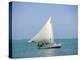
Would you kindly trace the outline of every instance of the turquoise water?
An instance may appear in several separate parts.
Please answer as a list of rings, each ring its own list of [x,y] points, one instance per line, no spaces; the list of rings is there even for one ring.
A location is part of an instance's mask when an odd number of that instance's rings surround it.
[[[44,49],[38,49],[36,45],[37,44],[31,43],[27,43],[28,40],[12,40],[12,57],[15,58],[25,58],[38,57],[43,57],[56,56],[70,55],[76,55],[78,51],[77,52],[78,48],[77,46],[78,44],[78,40],[76,39],[55,39],[56,44],[57,43],[61,43],[62,45],[62,47],[60,48]]]

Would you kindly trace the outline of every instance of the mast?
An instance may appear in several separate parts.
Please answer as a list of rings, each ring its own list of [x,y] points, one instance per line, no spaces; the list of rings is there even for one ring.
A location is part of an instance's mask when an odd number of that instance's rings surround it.
[[[54,41],[54,40],[53,37],[54,39],[53,33],[53,29],[52,18],[50,20],[50,42],[53,43]]]

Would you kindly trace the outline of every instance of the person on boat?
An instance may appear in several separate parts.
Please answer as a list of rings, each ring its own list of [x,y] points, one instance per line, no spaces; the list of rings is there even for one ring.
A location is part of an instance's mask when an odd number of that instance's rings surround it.
[[[48,45],[50,43],[47,41],[45,41],[45,45]]]
[[[36,46],[41,47],[45,44],[42,42],[38,42],[38,45]]]

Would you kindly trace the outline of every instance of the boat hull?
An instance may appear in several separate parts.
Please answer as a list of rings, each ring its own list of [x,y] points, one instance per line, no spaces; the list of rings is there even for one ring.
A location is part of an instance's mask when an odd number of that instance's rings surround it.
[[[55,48],[61,48],[61,44],[47,44],[49,45],[45,45],[41,47],[38,48],[42,49],[46,49]]]

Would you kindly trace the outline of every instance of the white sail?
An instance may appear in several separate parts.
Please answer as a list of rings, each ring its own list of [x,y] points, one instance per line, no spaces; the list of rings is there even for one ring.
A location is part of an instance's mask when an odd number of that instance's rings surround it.
[[[42,41],[43,42],[54,43],[54,37],[53,39],[54,35],[53,37],[53,31],[51,18],[50,16],[47,22],[40,31],[41,32],[39,32],[29,41],[27,42],[33,42],[31,41],[37,42],[41,42]]]

